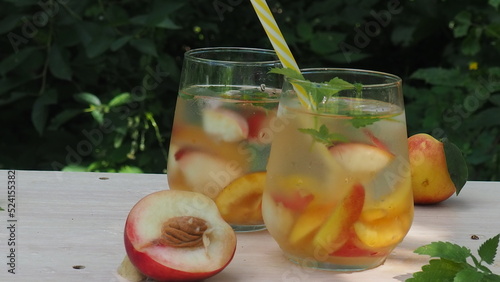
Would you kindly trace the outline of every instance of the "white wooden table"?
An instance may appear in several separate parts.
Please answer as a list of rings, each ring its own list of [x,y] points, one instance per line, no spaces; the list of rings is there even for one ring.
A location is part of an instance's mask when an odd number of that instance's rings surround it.
[[[154,174],[71,173],[65,172],[15,171],[15,178],[15,206],[14,221],[9,221],[8,202],[8,186],[9,171],[0,169],[0,206],[6,210],[0,212],[0,281],[122,281],[115,271],[125,255],[123,243],[123,231],[125,220],[131,207],[142,197],[152,192],[167,188],[166,175]],[[469,247],[475,253],[484,240],[500,233],[500,182],[468,182],[461,194],[435,206],[417,206],[413,226],[404,241],[399,245],[382,266],[371,270],[353,273],[341,273],[304,269],[286,260],[277,245],[266,231],[238,234],[238,246],[234,259],[225,270],[207,281],[362,281],[403,281],[429,261],[428,257],[414,254],[413,250],[432,241],[449,241]],[[12,261],[9,243],[15,242],[15,275],[8,272],[14,266],[7,264]],[[491,270],[500,274],[500,254]],[[479,240],[470,239],[472,235],[477,235]]]

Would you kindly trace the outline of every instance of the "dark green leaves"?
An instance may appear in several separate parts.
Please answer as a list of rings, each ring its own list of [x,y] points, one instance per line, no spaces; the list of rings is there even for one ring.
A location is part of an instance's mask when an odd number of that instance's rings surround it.
[[[468,169],[467,164],[460,149],[446,138],[443,138],[441,141],[443,144],[448,170],[450,177],[456,189],[456,195],[458,195],[463,187],[466,183],[468,178]]]
[[[69,64],[67,56],[63,56],[62,51],[56,44],[50,49],[49,60],[49,68],[52,74],[56,77],[60,79],[67,80],[71,80],[72,75],[72,71]]]
[[[468,248],[448,242],[436,242],[417,248],[414,252],[418,254],[440,258],[438,259],[430,259],[429,264],[422,266],[422,271],[414,273],[412,278],[405,280],[411,282],[445,281],[458,282],[465,282],[500,281],[500,276],[492,273],[490,269],[483,264],[483,262],[489,265],[493,265],[499,243],[500,234],[499,234],[485,241],[480,247],[478,251],[480,261],[475,257]],[[473,266],[468,261],[468,259],[472,260]]]

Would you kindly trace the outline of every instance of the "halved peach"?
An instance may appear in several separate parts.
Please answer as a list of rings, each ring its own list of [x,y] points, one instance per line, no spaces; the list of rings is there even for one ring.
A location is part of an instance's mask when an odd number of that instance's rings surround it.
[[[266,176],[266,172],[256,172],[244,175],[234,180],[222,190],[215,200],[217,206],[223,218],[228,222],[232,224],[262,224],[263,222],[261,209],[262,199],[262,195],[264,188]]]
[[[358,183],[351,187],[344,199],[335,207],[332,213],[316,234],[313,240],[315,246],[322,248],[331,253],[337,250],[345,244],[349,237],[348,231],[354,223],[358,220],[363,208],[365,196],[365,192],[364,187]]]

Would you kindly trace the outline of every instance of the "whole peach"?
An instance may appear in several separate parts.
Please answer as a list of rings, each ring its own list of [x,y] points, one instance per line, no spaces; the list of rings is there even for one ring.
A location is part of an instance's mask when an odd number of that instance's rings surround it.
[[[449,173],[444,148],[442,142],[427,134],[423,133],[419,133],[408,138],[409,156],[411,171],[412,186],[414,199],[415,204],[432,204],[444,201],[457,191]]]

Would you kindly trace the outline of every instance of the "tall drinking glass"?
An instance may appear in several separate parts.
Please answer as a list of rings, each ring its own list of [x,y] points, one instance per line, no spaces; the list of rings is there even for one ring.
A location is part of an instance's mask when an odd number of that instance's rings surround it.
[[[393,249],[403,240],[410,228],[413,218],[413,203],[408,159],[407,136],[401,79],[393,75],[372,71],[345,69],[305,69],[302,73],[307,81],[288,79],[284,84],[278,111],[278,123],[282,125],[282,130],[275,132],[267,169],[267,182],[263,197],[263,217],[268,230],[289,259],[306,267],[343,271],[354,271],[372,268],[382,264]],[[301,104],[290,83],[303,86],[317,102],[317,110],[309,110]],[[325,83],[336,77],[352,83],[355,87],[343,87],[333,86]]]
[[[273,134],[269,128],[271,123],[275,118],[283,79],[280,75],[268,73],[271,68],[282,67],[273,50],[227,47],[194,49],[185,53],[172,131],[167,170],[168,181],[171,189],[188,190],[202,193],[214,199],[224,219],[237,231],[251,231],[264,229],[261,208],[262,193],[265,184],[266,166]]]

